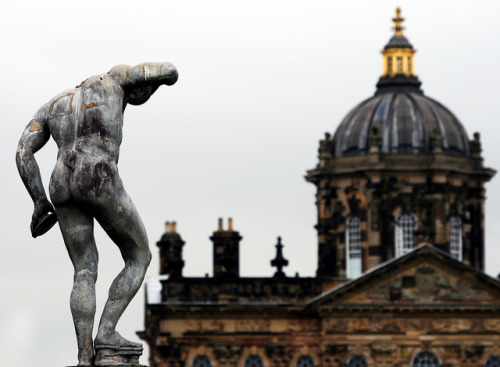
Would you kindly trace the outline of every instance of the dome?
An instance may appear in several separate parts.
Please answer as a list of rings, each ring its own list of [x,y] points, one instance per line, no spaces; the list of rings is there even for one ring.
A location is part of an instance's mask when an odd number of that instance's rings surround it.
[[[401,35],[396,35],[391,38],[389,42],[385,47],[384,49],[395,48],[409,48],[413,49],[413,47],[405,37]]]
[[[378,151],[387,154],[425,154],[435,151],[441,151],[445,154],[459,156],[470,157],[470,144],[466,131],[451,111],[435,100],[424,95],[420,87],[421,83],[414,73],[413,57],[416,51],[403,34],[401,11],[398,7],[396,11],[394,34],[382,51],[384,58],[384,72],[378,81],[375,95],[362,102],[349,112],[335,132],[332,143],[332,156],[339,157],[367,154],[370,144],[378,145]]]
[[[442,149],[445,154],[470,157],[469,139],[465,130],[459,121],[450,110],[435,100],[425,96],[421,91],[413,91],[405,85],[394,85],[385,90],[381,87],[374,96],[362,102],[349,112],[336,131],[333,138],[333,155],[337,157],[367,154],[369,147],[369,138],[371,134],[378,134],[380,142],[379,150],[383,153],[398,154],[423,154],[431,152],[433,135],[441,136],[436,141],[442,140]]]

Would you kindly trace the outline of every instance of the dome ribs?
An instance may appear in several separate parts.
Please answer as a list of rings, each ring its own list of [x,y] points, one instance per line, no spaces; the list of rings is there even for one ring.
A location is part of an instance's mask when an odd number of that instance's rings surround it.
[[[404,91],[397,92],[378,93],[374,96],[358,104],[343,120],[334,135],[333,142],[333,152],[335,157],[363,155],[368,152],[370,137],[373,127],[377,127],[382,140],[380,148],[381,152],[387,154],[428,154],[432,152],[432,136],[437,133],[442,135],[442,148],[444,154],[470,157],[469,141],[466,131],[457,118],[448,109],[438,102],[419,93]]]

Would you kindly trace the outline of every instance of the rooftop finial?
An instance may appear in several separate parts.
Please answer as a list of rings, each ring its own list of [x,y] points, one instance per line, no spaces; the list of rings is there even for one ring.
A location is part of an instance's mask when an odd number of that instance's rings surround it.
[[[402,25],[403,21],[406,19],[402,17],[401,16],[401,10],[398,6],[396,9],[396,17],[392,19],[395,24],[395,27],[393,28],[395,31],[395,35],[398,36],[402,36],[402,32],[404,28]]]
[[[396,16],[392,20],[395,25],[393,29],[395,32],[382,51],[384,58],[384,72],[381,78],[384,79],[393,79],[395,78],[401,80],[405,78],[412,81],[418,88],[420,85],[414,72],[414,66],[413,57],[416,51],[403,34],[403,28],[402,24],[405,19],[401,15],[401,10],[398,6],[396,9]]]
[[[271,260],[271,264],[272,266],[277,268],[277,272],[273,275],[276,277],[284,277],[286,276],[282,269],[286,266],[288,265],[288,260],[284,258],[282,248],[283,248],[283,244],[281,242],[281,237],[278,237],[276,246],[276,255],[275,259]]]

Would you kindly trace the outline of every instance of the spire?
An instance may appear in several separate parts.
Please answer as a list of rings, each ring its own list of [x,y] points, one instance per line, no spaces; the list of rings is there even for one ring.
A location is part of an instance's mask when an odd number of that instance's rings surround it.
[[[278,242],[275,247],[276,247],[276,255],[275,259],[271,260],[271,264],[272,266],[277,268],[277,272],[273,275],[276,277],[284,277],[286,276],[284,272],[282,271],[283,267],[287,266],[288,264],[288,260],[284,258],[282,250],[283,246],[281,242],[281,237],[278,237]]]

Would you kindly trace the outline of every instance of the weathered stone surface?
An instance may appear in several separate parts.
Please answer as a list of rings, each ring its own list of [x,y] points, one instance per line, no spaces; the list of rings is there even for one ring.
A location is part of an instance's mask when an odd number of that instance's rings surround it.
[[[178,73],[173,64],[165,63],[146,63],[135,66],[119,65],[112,68],[109,72],[88,78],[75,88],[62,92],[40,108],[26,128],[19,142],[16,157],[17,166],[21,177],[34,203],[34,210],[31,227],[33,238],[43,234],[58,220],[65,244],[74,267],[74,284],[71,296],[70,305],[77,336],[79,365],[94,363],[93,323],[96,309],[95,284],[97,277],[98,253],[93,234],[94,218],[99,223],[119,248],[126,266],[112,284],[95,339],[96,351],[101,344],[119,351],[113,355],[114,361],[121,362],[121,353],[125,362],[132,362],[128,349],[142,349],[141,344],[128,341],[116,332],[115,327],[122,314],[140,287],[151,258],[146,231],[135,206],[124,189],[117,167],[122,138],[123,114],[127,104],[139,105],[145,103],[161,85],[172,85],[177,81]],[[52,203],[47,198],[34,153],[43,147],[52,136],[58,147],[57,161],[50,180],[49,190]],[[101,352],[96,359],[97,364],[105,357]]]

